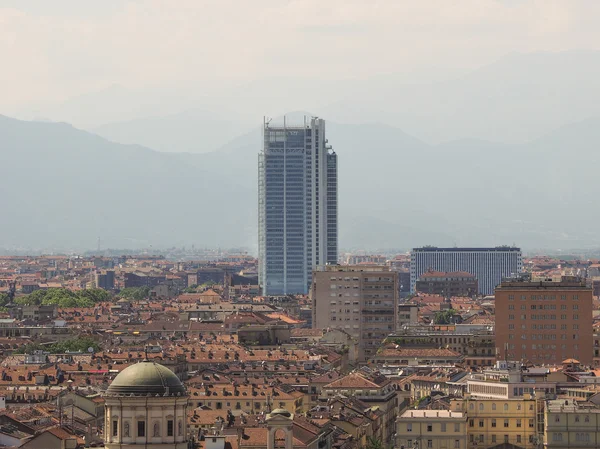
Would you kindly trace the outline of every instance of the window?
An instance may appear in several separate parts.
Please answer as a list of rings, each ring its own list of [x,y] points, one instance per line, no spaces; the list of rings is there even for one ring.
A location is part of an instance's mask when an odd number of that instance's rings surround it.
[[[167,423],[167,436],[173,436],[174,434],[174,424],[173,420],[168,420]]]
[[[113,420],[112,423],[112,436],[117,437],[118,435],[118,420]]]
[[[496,427],[496,419],[492,419],[491,422],[491,427],[494,428]]]
[[[454,448],[456,449],[460,449],[460,440],[455,440],[454,443]]]
[[[427,448],[433,448],[433,440],[427,440]]]
[[[441,423],[441,432],[446,432],[446,423]]]
[[[474,409],[474,404],[472,403],[469,404],[469,409],[472,410]]]
[[[528,426],[529,428],[533,428],[534,426],[534,419],[529,419],[528,422]]]
[[[504,403],[503,407],[504,411],[508,411],[508,404],[506,403]]]
[[[479,426],[480,428],[484,427],[484,421],[485,420],[481,419],[479,421]]]
[[[562,440],[562,433],[554,433],[553,436],[553,441],[557,442],[561,442]]]
[[[495,411],[496,409],[496,403],[492,403],[492,410]]]
[[[474,421],[473,419],[469,419],[469,427],[474,427]]]
[[[491,438],[491,442],[494,443],[496,443],[496,435],[494,434],[492,434]]]
[[[522,421],[521,419],[517,419],[516,422],[516,427],[518,428],[522,427]]]
[[[483,411],[484,409],[484,405],[485,404],[481,403],[479,405],[479,411]]]
[[[504,428],[508,428],[509,426],[509,421],[508,419],[504,419]]]
[[[428,424],[427,427],[427,432],[432,432],[432,424]]]
[[[456,423],[454,425],[454,432],[460,432],[460,424]]]
[[[516,439],[517,443],[521,443],[521,436],[519,433],[516,437]]]
[[[137,436],[140,437],[145,437],[145,421],[138,421],[137,424],[138,429]]]
[[[409,448],[412,447],[412,440],[410,439],[408,440],[407,441],[407,445]]]
[[[504,435],[504,443],[507,443],[508,445],[509,441],[509,435]]]
[[[412,423],[407,423],[407,432],[412,432]]]

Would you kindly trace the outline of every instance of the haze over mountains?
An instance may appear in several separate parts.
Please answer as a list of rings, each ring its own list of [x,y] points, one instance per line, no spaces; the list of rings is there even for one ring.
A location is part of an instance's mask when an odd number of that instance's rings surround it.
[[[116,87],[69,101],[60,109],[38,112],[49,119],[72,119],[103,137],[61,123],[21,121],[0,117],[0,162],[4,186],[19,186],[3,196],[3,215],[0,247],[93,249],[99,236],[104,247],[125,248],[188,245],[256,247],[257,154],[260,149],[260,122],[265,111],[288,112],[294,104],[328,120],[328,139],[339,155],[340,248],[408,248],[419,245],[476,245],[515,244],[530,248],[568,248],[600,245],[595,229],[600,213],[593,200],[600,192],[596,176],[600,141],[600,105],[596,100],[600,91],[600,52],[567,52],[523,55],[511,54],[491,66],[443,82],[438,80],[409,85],[396,81],[393,76],[367,81],[328,82],[269,80],[227,92],[183,94],[174,88],[154,97]]]
[[[211,91],[210,86],[171,86],[167,88],[133,89],[115,86],[70,99],[64,103],[25,116],[29,117],[41,116],[70,123],[121,143],[138,143],[163,151],[180,151],[203,152],[212,151],[238,135],[260,125],[263,115],[278,116],[294,110],[306,110],[337,123],[383,123],[396,127],[431,144],[459,139],[472,138],[508,143],[520,143],[538,138],[563,125],[600,115],[600,103],[596,101],[600,94],[600,51],[566,51],[554,53],[511,53],[494,63],[466,73],[446,75],[443,69],[431,69],[432,75],[389,74],[366,79],[325,80],[318,77],[276,78],[258,80],[227,89]]]

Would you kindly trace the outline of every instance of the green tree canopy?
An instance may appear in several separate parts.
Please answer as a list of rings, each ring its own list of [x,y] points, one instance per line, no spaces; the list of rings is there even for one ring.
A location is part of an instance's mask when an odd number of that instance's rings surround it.
[[[76,292],[63,288],[53,288],[45,290],[37,290],[28,295],[21,296],[15,299],[15,303],[22,305],[50,305],[55,304],[62,308],[77,307],[93,307],[95,303],[110,300],[110,294],[102,289],[93,289],[83,290]]]
[[[84,337],[82,338],[74,338],[58,342],[51,345],[42,345],[38,343],[29,343],[20,347],[20,348],[13,352],[19,354],[30,354],[36,350],[42,350],[47,351],[53,354],[59,354],[67,352],[88,352],[88,348],[92,347],[96,353],[101,349],[100,344],[90,337]]]
[[[135,300],[137,301],[146,299],[149,296],[150,288],[146,287],[131,287],[122,289],[119,293],[117,297]]]
[[[452,309],[437,312],[434,316],[434,324],[438,324],[442,325],[447,324],[454,324],[460,320],[460,316],[456,310]]]

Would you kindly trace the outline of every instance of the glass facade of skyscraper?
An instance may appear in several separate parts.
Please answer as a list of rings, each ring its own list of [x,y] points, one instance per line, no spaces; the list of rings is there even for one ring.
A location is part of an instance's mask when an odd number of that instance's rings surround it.
[[[325,120],[312,117],[301,126],[272,126],[265,122],[263,136],[264,145],[259,157],[259,279],[265,295],[307,294],[313,267],[337,262],[337,156],[327,144],[325,137]]]

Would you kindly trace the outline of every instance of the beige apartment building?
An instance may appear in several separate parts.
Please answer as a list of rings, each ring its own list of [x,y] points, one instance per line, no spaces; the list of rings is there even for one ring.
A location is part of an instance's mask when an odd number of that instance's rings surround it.
[[[450,410],[407,410],[396,420],[396,449],[467,449],[466,414]]]
[[[313,272],[311,291],[310,291],[313,307],[313,328],[323,329],[332,328],[341,328],[357,340],[359,349],[358,359],[361,363],[373,357],[385,338],[396,330],[398,313],[398,274],[385,266],[361,265],[346,266],[336,265],[327,265]]]
[[[588,407],[580,407],[577,402],[571,399],[546,400],[544,418],[545,422],[544,447],[550,449],[583,449],[596,448],[600,447],[600,409]]]
[[[492,399],[472,398],[456,399],[451,402],[451,410],[458,412],[465,413],[467,417],[467,425],[468,449],[485,449],[499,447],[509,447],[531,449],[537,448],[540,440],[537,436],[538,402],[529,394],[527,397],[515,399]]]

